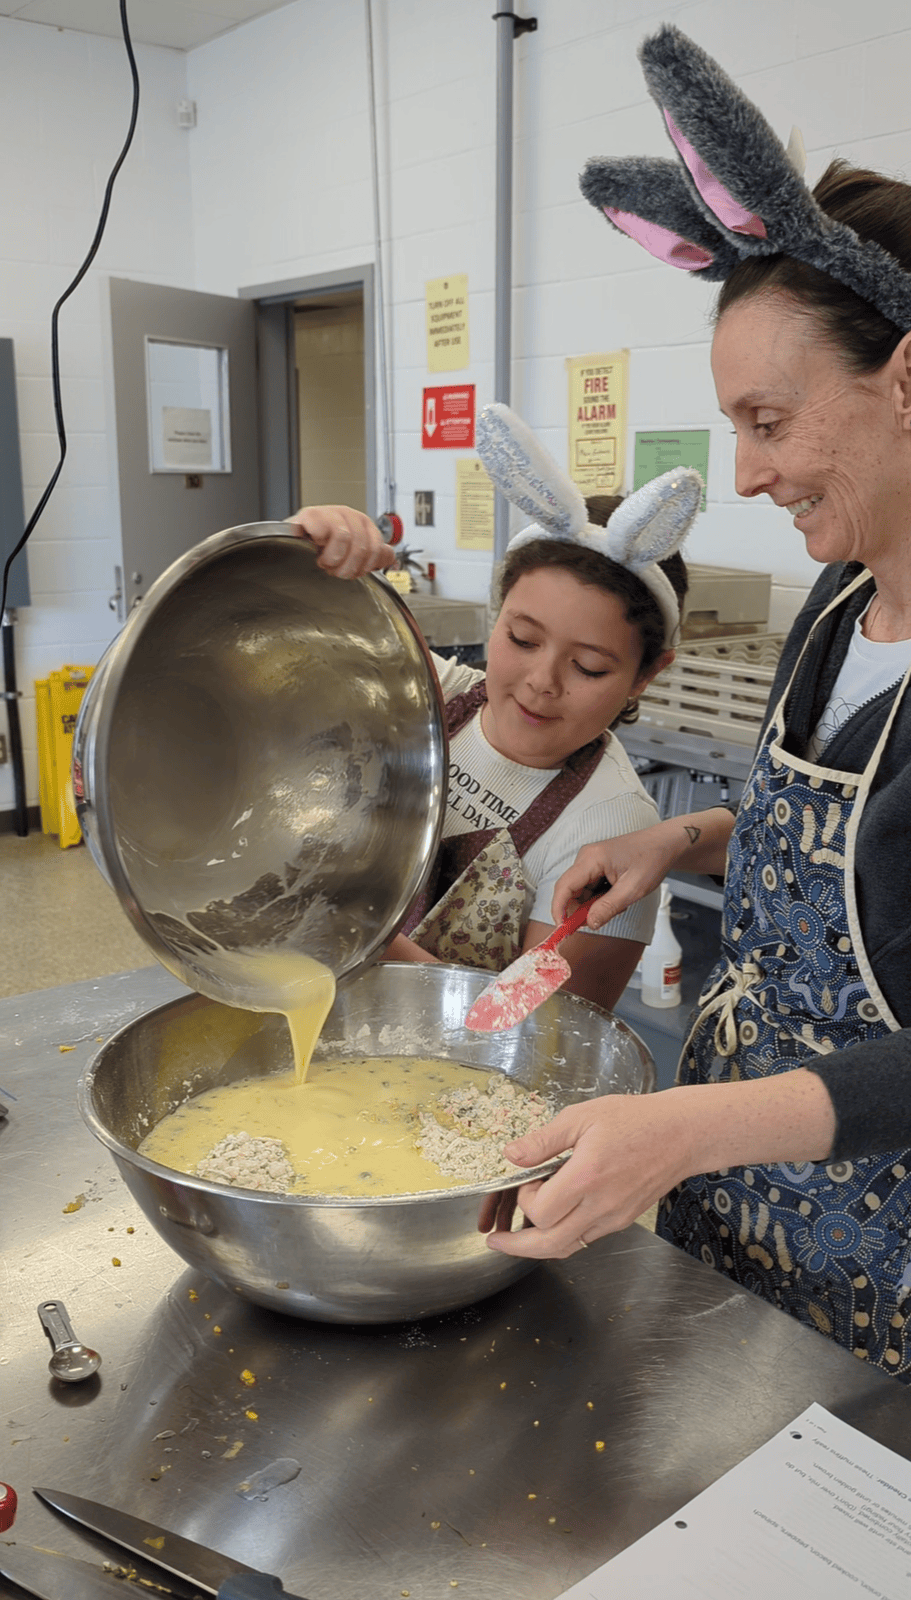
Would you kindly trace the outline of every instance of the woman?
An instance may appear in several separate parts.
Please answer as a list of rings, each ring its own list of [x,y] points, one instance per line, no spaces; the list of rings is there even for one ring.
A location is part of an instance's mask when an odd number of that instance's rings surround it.
[[[836,276],[838,260],[825,271],[783,252],[746,257],[726,273],[717,310],[711,361],[719,402],[737,434],[737,491],[787,508],[812,557],[826,565],[785,646],[750,778],[735,816],[721,808],[659,823],[643,833],[587,849],[556,888],[555,917],[602,874],[613,884],[589,914],[598,927],[658,883],[671,866],[726,876],[721,958],[704,990],[674,1089],[646,1100],[607,1099],[563,1111],[547,1129],[507,1148],[510,1159],[529,1166],[572,1145],[573,1156],[552,1180],[519,1191],[529,1229],[491,1235],[491,1248],[527,1256],[563,1256],[626,1224],[660,1198],[658,1232],[881,1368],[911,1381],[911,852],[906,841],[911,792],[911,282],[907,277],[907,309],[855,272],[863,297]],[[834,162],[813,193],[823,211],[889,253],[889,291],[911,270],[911,188]]]
[[[490,639],[486,672],[433,656],[446,703],[450,751],[449,792],[441,846],[431,884],[386,952],[386,959],[461,962],[498,972],[553,931],[549,911],[557,880],[585,841],[650,825],[657,813],[611,728],[636,716],[636,700],[653,676],[673,659],[664,612],[640,574],[603,553],[604,527],[621,501],[612,499],[580,509],[586,537],[557,536],[537,525],[516,536],[507,553],[500,581],[501,608]],[[581,931],[560,945],[573,973],[567,988],[611,1006],[623,991],[654,926],[655,897],[651,894],[622,913],[598,938]],[[356,529],[358,514],[342,508],[310,508],[295,519],[314,536],[332,516]],[[671,579],[665,594],[676,620],[686,584],[683,560],[675,554],[661,565]],[[369,561],[372,524],[366,524],[365,561]],[[508,426],[522,425],[509,414]]]

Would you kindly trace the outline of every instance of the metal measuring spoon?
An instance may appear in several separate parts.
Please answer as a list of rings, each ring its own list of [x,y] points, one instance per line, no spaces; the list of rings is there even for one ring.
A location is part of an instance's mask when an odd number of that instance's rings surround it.
[[[48,1364],[49,1370],[53,1376],[64,1382],[79,1382],[93,1375],[102,1363],[99,1354],[76,1339],[64,1305],[57,1300],[42,1303],[37,1307],[40,1320],[54,1347],[54,1352]]]

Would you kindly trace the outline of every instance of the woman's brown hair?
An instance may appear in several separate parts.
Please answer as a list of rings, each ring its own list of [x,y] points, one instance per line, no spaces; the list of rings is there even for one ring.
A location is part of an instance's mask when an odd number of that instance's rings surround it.
[[[886,363],[907,330],[897,326],[865,300],[827,274],[784,255],[751,258],[737,265],[721,288],[715,312],[716,323],[731,306],[751,295],[774,292],[788,295],[799,309],[814,319],[827,343],[837,352],[848,370],[859,375],[877,371]],[[862,239],[875,241],[911,272],[911,185],[837,159],[831,162],[812,193],[825,213],[853,229]]]

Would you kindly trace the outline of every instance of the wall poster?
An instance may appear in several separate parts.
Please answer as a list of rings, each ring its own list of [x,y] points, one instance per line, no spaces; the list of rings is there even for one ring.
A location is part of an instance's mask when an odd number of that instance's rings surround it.
[[[476,457],[456,461],[456,545],[458,549],[491,552],[494,547],[494,491],[493,484],[481,462]]]
[[[584,495],[622,493],[624,479],[628,374],[628,350],[567,358],[568,402],[569,474]]]
[[[448,277],[427,281],[425,288],[426,312],[427,368],[431,373],[465,369],[469,363],[468,274],[455,274]]]
[[[654,478],[679,466],[695,468],[707,486],[710,430],[705,429],[637,432],[635,436],[633,489],[637,489]],[[706,494],[704,489],[700,510],[706,510]]]

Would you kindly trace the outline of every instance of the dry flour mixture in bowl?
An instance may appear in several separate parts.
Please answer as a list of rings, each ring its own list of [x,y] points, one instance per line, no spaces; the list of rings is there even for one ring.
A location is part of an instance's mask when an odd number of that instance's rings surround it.
[[[292,1069],[290,1039],[283,1019],[228,1007],[199,996],[188,996],[132,1021],[101,1048],[80,1084],[78,1104],[90,1129],[110,1150],[125,1181],[158,1233],[191,1265],[249,1300],[296,1315],[338,1322],[388,1322],[444,1313],[497,1291],[531,1270],[533,1263],[491,1251],[476,1226],[483,1196],[525,1182],[528,1172],[479,1179],[474,1171],[441,1172],[436,1187],[417,1192],[321,1193],[311,1177],[295,1193],[240,1187],[233,1182],[182,1173],[142,1153],[141,1144],[173,1111],[208,1091],[252,1079],[268,1094],[277,1075]],[[520,1025],[504,1034],[476,1034],[464,1028],[465,1013],[489,980],[487,973],[439,964],[382,964],[343,983],[314,1052],[313,1072],[333,1061],[342,1062],[341,1077],[365,1060],[383,1079],[393,1058],[467,1069],[473,1104],[451,1107],[453,1126],[442,1133],[462,1137],[456,1112],[498,1120],[511,1101],[537,1100],[551,1112],[575,1101],[607,1093],[643,1093],[654,1088],[654,1065],[641,1039],[611,1015],[568,994],[558,992]],[[489,1107],[483,1106],[491,1076],[498,1087]]]

